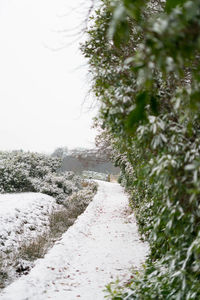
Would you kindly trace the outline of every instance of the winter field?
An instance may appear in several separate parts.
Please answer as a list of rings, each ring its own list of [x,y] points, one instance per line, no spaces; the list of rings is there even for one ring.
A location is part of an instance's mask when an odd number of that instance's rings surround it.
[[[130,213],[127,196],[119,184],[100,181],[98,191],[94,199],[88,206],[83,214],[79,216],[75,222],[62,236],[47,253],[44,257],[39,259],[34,262],[34,266],[27,275],[23,275],[5,288],[0,295],[0,299],[5,300],[23,300],[27,299],[32,300],[37,299],[41,300],[48,299],[67,299],[72,300],[80,298],[86,300],[103,299],[106,294],[103,290],[108,283],[118,278],[124,282],[129,280],[132,268],[140,268],[148,252],[148,245],[140,240],[138,233],[134,215]],[[46,231],[45,227],[49,227],[49,221],[46,215],[51,215],[51,209],[55,210],[60,209],[53,197],[37,193],[28,193],[28,194],[4,195],[0,196],[0,232],[4,245],[1,245],[1,252],[14,245],[15,249],[20,248],[20,244],[36,235],[42,236]],[[4,203],[8,200],[12,202],[12,209]]]

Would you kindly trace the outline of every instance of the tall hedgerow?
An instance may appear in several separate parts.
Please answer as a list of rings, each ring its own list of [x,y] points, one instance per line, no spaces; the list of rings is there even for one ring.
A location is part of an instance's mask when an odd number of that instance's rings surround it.
[[[88,59],[90,76],[92,83],[92,89],[100,104],[99,114],[97,118],[99,123],[109,137],[112,146],[115,163],[121,168],[121,181],[129,191],[131,196],[131,204],[135,209],[140,231],[149,240],[151,252],[144,271],[140,277],[134,277],[133,282],[124,290],[120,289],[118,295],[110,294],[111,299],[200,299],[200,134],[200,1],[169,0],[165,1],[131,0],[112,1],[108,0],[101,0],[101,4],[91,17],[91,25],[87,33],[88,39],[81,47],[84,56]]]

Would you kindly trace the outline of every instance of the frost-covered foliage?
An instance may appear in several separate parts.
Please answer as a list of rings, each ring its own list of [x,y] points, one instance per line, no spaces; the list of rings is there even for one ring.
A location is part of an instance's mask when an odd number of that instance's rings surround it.
[[[47,156],[42,154],[19,151],[14,151],[10,152],[0,152],[0,193],[18,192],[35,191],[37,190],[34,188],[32,180],[35,178],[42,180],[47,174],[55,173],[60,166],[60,161],[56,158],[51,158]]]
[[[45,176],[42,181],[37,179],[33,179],[32,181],[33,185],[37,192],[39,192],[50,195],[57,199],[58,203],[65,199],[68,196],[74,192],[78,189],[72,180],[67,180],[65,176],[65,174],[59,175],[50,173]]]
[[[199,108],[200,86],[200,1],[170,0],[165,1],[131,0],[112,1],[101,0],[102,6],[97,10],[92,18],[92,24],[88,32],[88,39],[82,47],[83,54],[89,61],[93,90],[101,105],[98,119],[102,127],[106,131],[113,149],[116,165],[121,167],[121,183],[125,185],[131,196],[131,205],[135,208],[138,222],[142,235],[148,239],[151,247],[151,254],[143,274],[139,278],[134,275],[127,292],[111,293],[110,299],[200,299],[200,293],[200,186],[200,112]]]
[[[80,214],[88,205],[92,200],[97,190],[97,184],[94,182],[90,182],[86,183],[85,181],[84,185],[84,189],[78,191],[72,194],[67,200],[68,201],[63,202],[63,205],[72,212],[75,216]]]
[[[52,157],[43,154],[19,151],[13,151],[11,152],[0,152],[0,193],[30,192],[39,192],[53,196],[60,203],[68,197],[72,192],[76,192],[80,189],[82,189],[82,179],[74,174],[73,172],[57,173],[61,165],[61,161],[60,158]]]

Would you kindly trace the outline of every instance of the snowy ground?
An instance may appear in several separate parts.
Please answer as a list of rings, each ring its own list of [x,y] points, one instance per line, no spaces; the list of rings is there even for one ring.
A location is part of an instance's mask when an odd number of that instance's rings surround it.
[[[27,276],[23,276],[5,289],[0,295],[0,299],[5,300],[44,300],[48,299],[65,300],[73,300],[77,299],[90,300],[100,300],[104,299],[104,294],[103,290],[105,285],[119,277],[121,279],[128,278],[132,266],[138,267],[143,263],[148,251],[148,245],[140,241],[135,220],[133,215],[127,216],[129,212],[128,205],[128,200],[121,187],[116,183],[99,182],[99,189],[93,201],[86,210],[68,230],[62,237],[46,255],[45,258],[37,261],[35,266]]]
[[[38,237],[44,237],[50,232],[50,218],[53,212],[54,213],[61,210],[61,206],[57,204],[55,199],[47,195],[39,193],[21,193],[17,194],[4,194],[0,195],[0,287],[1,287],[17,278],[24,270],[25,274],[33,265],[32,258],[28,259],[31,254],[27,247],[37,240]],[[40,251],[42,254],[42,249]],[[24,257],[25,259],[20,259]]]
[[[0,253],[9,251],[18,248],[21,242],[27,241],[27,239],[31,239],[39,234],[44,232],[49,224],[49,217],[53,211],[61,207],[56,203],[55,199],[47,195],[39,193],[21,193],[19,194],[4,194],[0,195]]]

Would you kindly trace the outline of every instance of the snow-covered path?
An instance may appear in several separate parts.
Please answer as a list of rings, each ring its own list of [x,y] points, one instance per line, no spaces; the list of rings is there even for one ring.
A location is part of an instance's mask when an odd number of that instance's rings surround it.
[[[93,201],[86,210],[68,230],[47,254],[44,259],[38,260],[35,266],[27,276],[24,276],[6,288],[0,296],[1,300],[45,300],[49,299],[64,300],[73,300],[77,299],[90,300],[100,300],[104,299],[104,291],[105,285],[119,277],[120,278],[127,278],[129,271],[132,266],[138,267],[144,262],[145,256],[148,252],[148,245],[140,241],[133,215],[128,216],[128,199],[119,184],[115,183],[99,182],[99,189]]]

